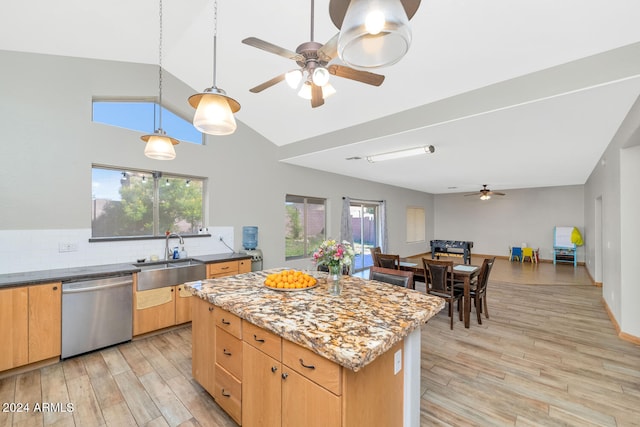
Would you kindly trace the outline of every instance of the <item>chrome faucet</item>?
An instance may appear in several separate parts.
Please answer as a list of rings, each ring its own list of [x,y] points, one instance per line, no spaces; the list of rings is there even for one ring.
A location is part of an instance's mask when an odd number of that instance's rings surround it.
[[[184,241],[182,236],[176,233],[168,233],[166,234],[165,245],[165,261],[169,261],[168,260],[173,257],[171,256],[168,242],[171,237],[175,237],[179,238],[179,241],[180,245],[184,245]]]

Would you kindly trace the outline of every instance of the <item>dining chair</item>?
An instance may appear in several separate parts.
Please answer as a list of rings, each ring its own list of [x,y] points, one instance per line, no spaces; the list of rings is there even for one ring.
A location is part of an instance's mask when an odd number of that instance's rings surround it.
[[[536,263],[535,256],[533,248],[527,247],[523,247],[522,250],[521,262],[523,262],[528,258],[531,263]]]
[[[522,248],[520,247],[510,247],[509,250],[510,250],[510,254],[509,261],[512,261],[516,259],[521,262],[522,254]]]
[[[377,254],[381,253],[381,247],[377,246],[378,247],[374,247],[370,248],[370,251],[372,259],[372,266],[377,266]]]
[[[453,329],[453,306],[455,301],[458,301],[459,320],[462,320],[462,309],[461,304],[464,291],[462,288],[454,286],[453,261],[435,260],[427,258],[422,258],[423,266],[425,271],[426,285],[426,290],[428,294],[438,296],[444,299],[448,302],[449,306],[450,328]]]
[[[388,254],[379,253],[376,254],[377,264],[375,264],[379,267],[394,269],[399,270],[400,268],[400,255]]]
[[[482,324],[481,314],[484,310],[485,317],[489,319],[489,315],[487,305],[487,297],[486,299],[488,280],[496,258],[492,257],[493,258],[485,258],[481,267],[477,283],[470,290],[470,298],[474,301],[474,305],[476,309],[477,319],[479,324]]]
[[[414,280],[414,273],[410,271],[392,269],[374,266],[370,268],[369,279],[383,282],[411,289],[415,289]]]

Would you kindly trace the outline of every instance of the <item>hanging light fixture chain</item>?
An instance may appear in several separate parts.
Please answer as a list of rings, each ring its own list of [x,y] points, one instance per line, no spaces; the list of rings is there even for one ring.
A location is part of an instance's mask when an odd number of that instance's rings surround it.
[[[163,30],[163,7],[162,0],[160,0],[159,17],[159,121],[158,130],[161,131],[162,129],[162,87],[163,81],[162,58]]]
[[[214,0],[214,21],[213,44],[213,82],[212,87],[215,88],[216,86],[216,70],[217,38],[217,0]]]

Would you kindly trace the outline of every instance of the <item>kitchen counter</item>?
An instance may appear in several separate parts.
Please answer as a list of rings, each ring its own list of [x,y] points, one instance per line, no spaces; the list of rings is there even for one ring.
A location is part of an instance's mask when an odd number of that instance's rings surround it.
[[[26,272],[4,274],[0,274],[0,288],[52,282],[86,279],[97,277],[113,276],[140,272],[141,268],[136,266],[132,263],[122,263],[77,267],[45,270]],[[224,253],[222,254],[214,254],[193,256],[188,258],[206,264],[235,260],[251,259],[250,255],[235,253]]]
[[[187,283],[186,288],[199,297],[256,325],[304,347],[355,372],[361,369],[388,350],[438,313],[444,306],[443,299],[415,291],[349,276],[343,278],[344,288],[341,296],[333,297],[328,294],[326,283],[320,283],[315,288],[294,292],[277,291],[263,285],[266,275],[283,269],[274,269],[228,277]]]

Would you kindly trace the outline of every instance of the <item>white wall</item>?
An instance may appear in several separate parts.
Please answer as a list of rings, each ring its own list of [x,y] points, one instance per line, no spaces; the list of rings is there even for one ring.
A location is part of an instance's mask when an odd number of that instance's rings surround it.
[[[424,206],[428,219],[433,209],[433,195],[283,164],[277,161],[277,147],[241,123],[241,109],[237,133],[224,137],[208,137],[207,144],[202,146],[186,143],[176,146],[177,158],[166,163],[144,157],[140,133],[91,122],[91,97],[140,97],[155,98],[157,94],[157,66],[0,51],[0,62],[3,66],[0,82],[0,192],[0,274],[4,273],[131,261],[143,256],[161,252],[165,243],[161,240],[129,242],[88,243],[91,224],[91,164],[97,164],[208,177],[208,199],[207,224],[212,232],[230,235],[228,241],[236,250],[240,249],[243,224],[259,226],[259,247],[265,252],[264,268],[286,265],[308,267],[308,261],[286,263],[284,259],[284,202],[286,193],[328,198],[328,236],[338,237],[342,196],[368,200],[386,200],[388,204],[390,250],[405,255],[424,252],[427,244],[405,244],[405,211],[407,206]],[[187,97],[196,92],[165,72],[163,104],[189,120],[194,112],[187,102]],[[186,249],[190,255],[228,252],[215,238],[187,238]],[[78,251],[62,253],[57,250],[60,242],[78,243]],[[433,222],[427,221],[427,239],[433,234]]]
[[[638,280],[634,272],[637,260],[638,243],[640,236],[637,226],[638,216],[638,195],[637,180],[640,163],[635,150],[624,149],[640,145],[640,100],[637,100],[589,177],[585,185],[585,222],[586,236],[594,235],[600,228],[600,239],[585,238],[586,266],[592,276],[601,281],[603,289],[602,296],[623,332],[640,338],[640,313],[637,308]],[[599,241],[601,246],[597,248],[593,244]]]
[[[640,311],[637,306],[640,301],[640,283],[638,279],[636,262],[640,259],[640,224],[638,212],[640,212],[640,145],[620,150],[621,164],[620,173],[621,217],[621,307],[620,327],[624,332],[640,338]]]
[[[584,210],[583,185],[540,188],[501,190],[506,196],[493,196],[490,200],[484,201],[475,196],[466,196],[462,193],[441,195],[435,196],[435,239],[474,241],[473,253],[502,256],[509,256],[509,246],[519,246],[524,243],[531,247],[540,249],[540,259],[553,259],[553,230],[555,226],[575,226],[582,232],[584,228]],[[579,247],[577,253],[578,261],[584,261],[583,249]]]

